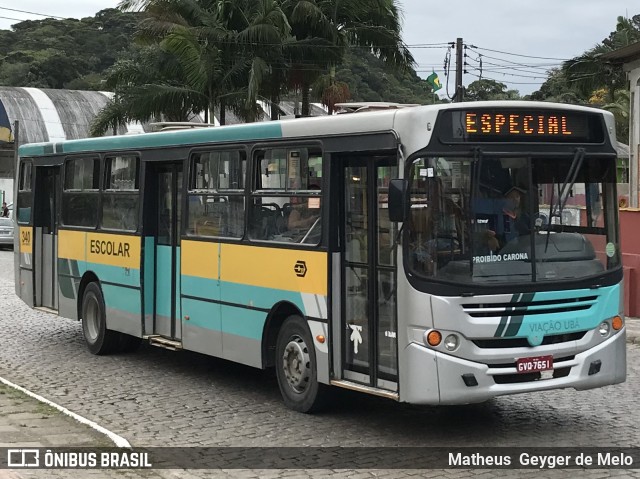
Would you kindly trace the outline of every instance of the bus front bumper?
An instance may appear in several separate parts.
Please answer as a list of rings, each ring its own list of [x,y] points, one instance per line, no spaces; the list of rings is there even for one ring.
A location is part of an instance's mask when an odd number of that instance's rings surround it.
[[[575,355],[573,359],[562,362],[554,362],[554,370],[563,370],[555,373],[557,377],[552,377],[553,371],[527,376],[516,374],[515,363],[513,368],[497,370],[489,365],[459,358],[429,349],[422,345],[414,343],[410,344],[405,351],[406,369],[407,373],[403,379],[401,375],[400,401],[418,404],[465,404],[482,402],[497,396],[504,395],[564,388],[583,390],[624,382],[626,378],[626,332],[624,327],[621,331],[596,346]]]

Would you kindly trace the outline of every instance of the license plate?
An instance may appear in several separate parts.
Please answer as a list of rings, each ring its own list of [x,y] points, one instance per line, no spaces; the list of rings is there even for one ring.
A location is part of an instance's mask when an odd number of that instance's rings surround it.
[[[517,373],[526,373],[551,370],[553,369],[553,356],[549,355],[549,356],[530,357],[524,358],[520,358],[516,360],[516,365]]]

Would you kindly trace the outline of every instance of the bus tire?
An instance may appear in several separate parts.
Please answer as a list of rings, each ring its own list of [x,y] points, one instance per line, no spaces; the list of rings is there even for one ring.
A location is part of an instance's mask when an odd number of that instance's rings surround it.
[[[88,348],[91,353],[97,355],[105,355],[118,350],[118,332],[106,329],[106,324],[105,305],[103,295],[100,288],[97,283],[93,282],[88,284],[84,292],[82,302],[82,325],[83,335]]]
[[[279,331],[276,346],[275,368],[279,386],[285,405],[294,410],[305,413],[310,413],[319,410],[323,405],[326,394],[325,386],[317,382],[317,367],[315,350],[310,332],[306,323],[300,316],[294,315],[286,319]]]

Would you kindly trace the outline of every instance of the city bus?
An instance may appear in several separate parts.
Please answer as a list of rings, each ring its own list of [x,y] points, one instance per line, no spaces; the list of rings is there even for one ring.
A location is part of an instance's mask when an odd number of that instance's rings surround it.
[[[352,113],[322,117],[24,145],[20,147],[16,181],[16,294],[29,306],[81,322],[84,339],[91,354],[130,353],[143,341],[175,351],[187,350],[261,368],[273,368],[286,406],[309,413],[324,404],[332,388],[344,388],[413,404],[438,405],[482,402],[501,395],[565,388],[584,390],[623,382],[627,378],[621,256],[616,199],[616,145],[613,115],[603,110],[562,104],[509,101],[359,109]]]

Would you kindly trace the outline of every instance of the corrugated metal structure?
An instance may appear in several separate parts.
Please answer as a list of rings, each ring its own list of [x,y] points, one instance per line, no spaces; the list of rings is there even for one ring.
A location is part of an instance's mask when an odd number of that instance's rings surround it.
[[[97,114],[107,103],[113,94],[108,92],[43,89],[27,87],[0,87],[0,110],[3,106],[12,129],[16,121],[19,122],[18,145],[37,142],[51,142],[90,137],[90,125]],[[12,141],[0,141],[0,178],[13,178],[15,167],[15,154],[16,144]],[[151,126],[134,123],[107,134],[135,134],[151,131]],[[282,102],[280,109],[288,117],[294,117],[294,102]],[[270,119],[268,105],[260,101],[259,105],[262,111],[258,116],[258,121],[266,121]],[[230,110],[226,110],[226,124],[237,124],[243,122]],[[323,115],[328,113],[320,104],[312,104],[312,115]],[[198,123],[203,122],[203,115],[193,117],[190,121]],[[217,117],[213,123],[219,124]],[[5,185],[5,196],[8,189]]]

